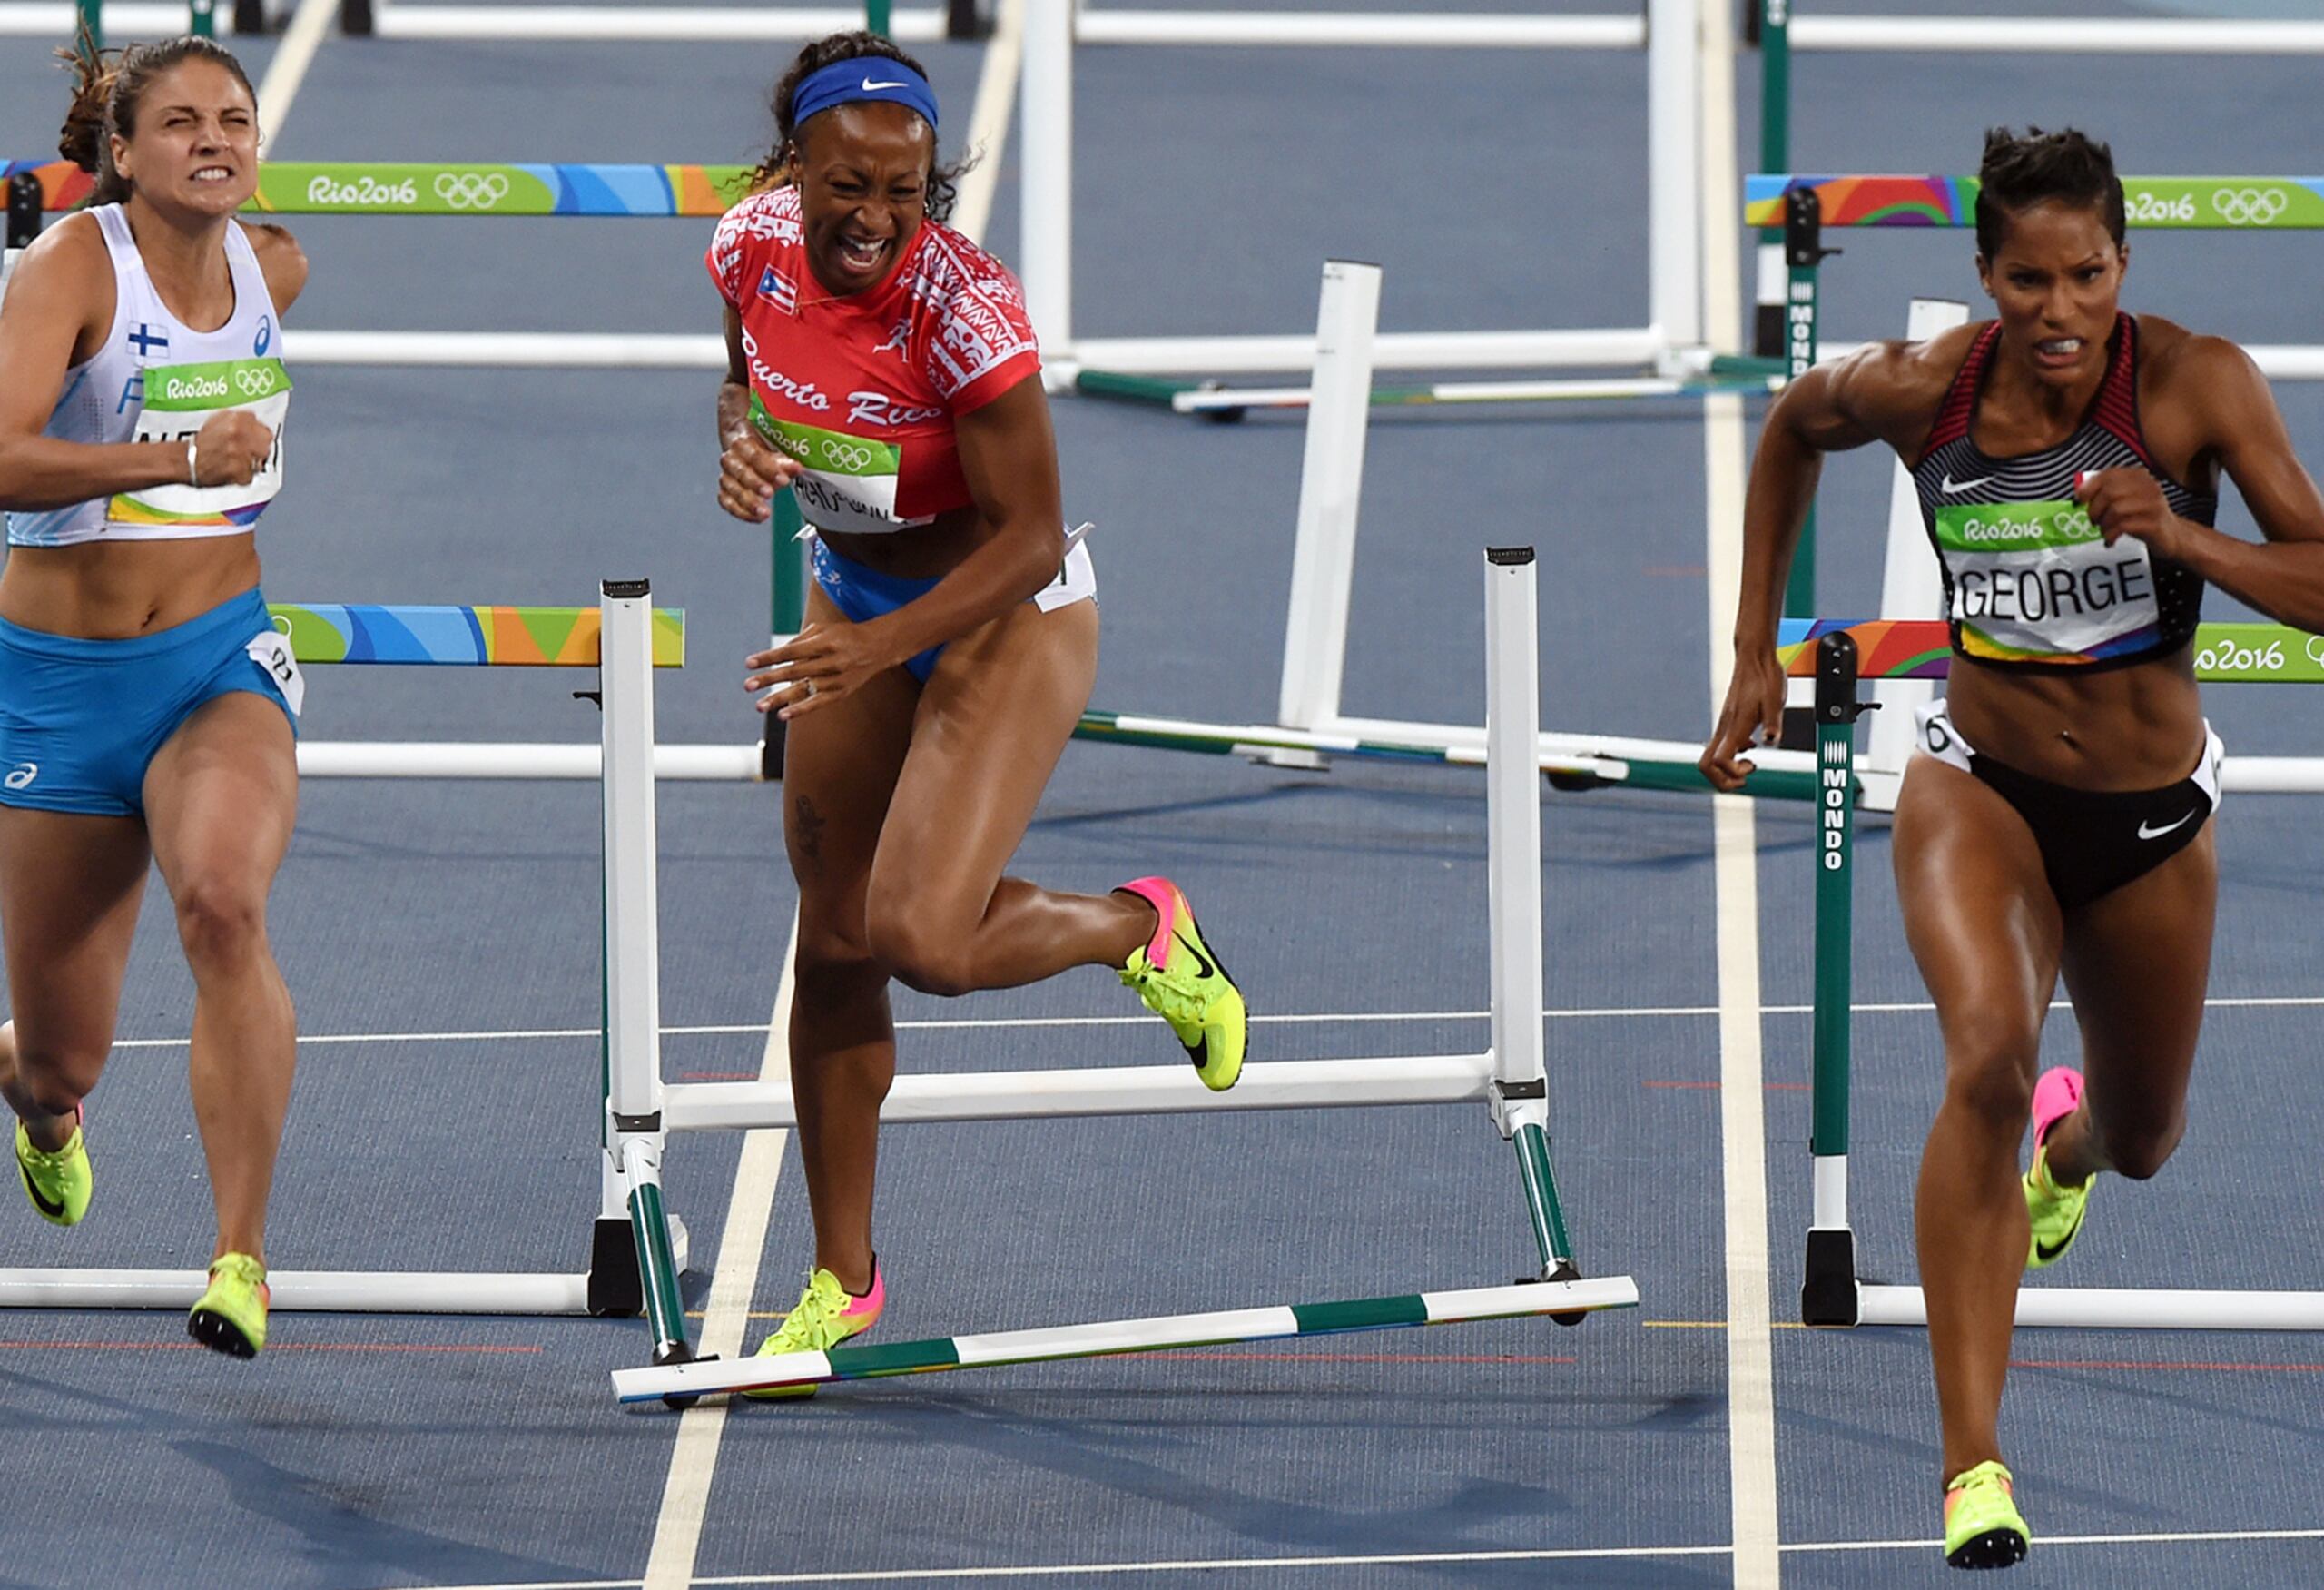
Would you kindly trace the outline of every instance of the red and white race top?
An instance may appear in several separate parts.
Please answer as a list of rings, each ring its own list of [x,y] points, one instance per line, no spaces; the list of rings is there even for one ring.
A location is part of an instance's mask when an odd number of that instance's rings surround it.
[[[953,420],[990,402],[1040,369],[1038,347],[1019,283],[1002,264],[955,231],[927,220],[885,281],[856,295],[832,297],[812,274],[806,256],[799,193],[787,187],[746,197],[721,220],[704,262],[722,294],[738,312],[749,374],[751,421],[763,439],[807,466],[793,486],[804,519],[818,528],[854,534],[890,532],[921,525],[971,501],[959,461]]]

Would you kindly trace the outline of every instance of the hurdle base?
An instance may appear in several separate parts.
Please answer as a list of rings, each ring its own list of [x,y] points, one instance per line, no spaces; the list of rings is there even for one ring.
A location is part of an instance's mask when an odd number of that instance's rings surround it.
[[[2022,1328],[2132,1329],[2324,1331],[2324,1292],[2066,1288],[2022,1288],[2016,1301],[2015,1324]],[[1858,1325],[1923,1327],[1927,1323],[1924,1289],[1903,1286],[1863,1286],[1857,1289]]]
[[[1885,1289],[1860,1289],[1856,1279],[1852,1230],[1842,1228],[1809,1230],[1801,1300],[1801,1322],[1811,1327],[1847,1328],[1858,1324],[1862,1292]]]

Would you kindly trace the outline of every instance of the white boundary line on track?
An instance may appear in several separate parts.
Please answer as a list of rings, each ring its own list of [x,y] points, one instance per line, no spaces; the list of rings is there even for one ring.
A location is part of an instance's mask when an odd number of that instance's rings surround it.
[[[748,1323],[786,1133],[757,1129],[746,1136],[699,1342],[700,1351],[730,1356],[738,1353]],[[722,1397],[683,1413],[641,1590],[685,1590],[698,1583],[694,1572],[727,1407]],[[994,36],[984,50],[968,143],[983,156],[961,179],[953,224],[972,242],[980,242],[990,217],[1017,89],[1024,0],[1002,0]],[[789,1075],[788,1026],[793,993],[799,924],[794,912],[761,1066],[762,1078]]]
[[[697,1344],[698,1353],[731,1358],[742,1352],[788,1132],[777,1128],[751,1130],[745,1135]],[[728,1405],[724,1397],[699,1404],[681,1416],[641,1590],[685,1590],[691,1586]],[[762,1056],[760,1080],[788,1076],[787,1032],[795,993],[796,912]]]
[[[1718,795],[1713,811],[1720,1072],[1730,1504],[1734,1585],[1740,1590],[1776,1590],[1781,1581],[1769,1270],[1755,805],[1748,796]],[[1739,247],[1726,198],[1739,177],[1734,138],[1734,63],[1721,7],[1697,5],[1697,62],[1701,99],[1705,334],[1712,348],[1733,350],[1741,338]],[[1745,484],[1743,410],[1740,398],[1728,393],[1705,399],[1704,427],[1711,716],[1715,722],[1731,672],[1731,654],[1720,638],[1730,627],[1740,588]]]
[[[301,1046],[434,1042],[597,1040],[601,1030],[592,1027],[323,1034],[301,1033]],[[1053,1017],[962,1018],[896,1022],[897,1031],[1017,1030],[1144,1025],[1151,1016],[1090,1015]],[[1251,1024],[1358,1024],[1488,1020],[1488,1010],[1276,1013],[1252,1016]],[[1723,1007],[1707,1005],[1545,1009],[1547,1020],[1601,1020],[1718,1017]],[[2324,996],[2231,996],[2207,999],[2206,1010],[2324,1007]],[[718,1036],[763,1032],[764,1023],[664,1025],[662,1036]],[[1931,1002],[1863,1002],[1850,1006],[1856,1015],[1933,1013]],[[190,1041],[184,1037],[116,1040],[116,1050],[183,1050]],[[1761,1015],[1812,1015],[1810,1004],[1762,1004]],[[2069,1011],[2069,1002],[2058,999],[2049,1008],[2054,1012]]]
[[[1728,1546],[1678,1546],[1664,1547],[1520,1549],[1336,1556],[1231,1558],[1053,1565],[971,1566],[707,1576],[692,1582],[702,1588],[1014,1578],[1046,1578],[1072,1575],[1106,1575],[1402,1565],[1452,1565],[1508,1562],[1601,1561],[1722,1556],[1733,1551]],[[2324,1528],[2043,1536],[2043,1549],[2106,1546],[2165,1546],[2324,1540]],[[1937,1550],[1943,1543],[1933,1538],[1793,1543],[1779,1546],[1781,1553],[1826,1555]],[[438,1590],[643,1590],[638,1578],[509,1582],[442,1586]]]
[[[278,143],[283,125],[310,65],[338,10],[335,0],[301,0],[294,16],[271,62],[257,93],[261,143],[269,158],[279,158]]]

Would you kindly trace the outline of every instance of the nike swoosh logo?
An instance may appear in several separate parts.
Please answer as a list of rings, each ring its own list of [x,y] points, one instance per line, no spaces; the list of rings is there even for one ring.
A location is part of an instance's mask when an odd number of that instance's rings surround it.
[[[1955,482],[1952,480],[1947,470],[1941,480],[1941,493],[1951,494],[1967,490],[1989,483],[1994,477],[1990,476],[1962,482]]]
[[[2070,1246],[2073,1238],[2071,1233],[2065,1240],[2055,1244],[2036,1243],[2036,1253],[2040,1262],[2045,1265],[2054,1261]]]
[[[1194,942],[1181,933],[1175,935],[1177,943],[1194,957],[1199,969],[1198,979],[1209,979],[1216,974],[1215,966],[1205,958]]]
[[[2138,837],[2142,840],[2148,840],[2164,835],[2176,830],[2193,819],[2198,815],[2198,811],[2191,811],[2174,822],[2159,828],[2150,828],[2146,822],[2142,820],[2138,830]]]
[[[52,1219],[61,1219],[66,1212],[66,1204],[62,1200],[52,1200],[45,1197],[20,1163],[20,1177],[32,1201],[43,1214]]]
[[[862,81],[861,89],[867,92],[886,89],[902,88],[908,86],[908,83],[904,81],[888,82],[876,82],[867,76]]]

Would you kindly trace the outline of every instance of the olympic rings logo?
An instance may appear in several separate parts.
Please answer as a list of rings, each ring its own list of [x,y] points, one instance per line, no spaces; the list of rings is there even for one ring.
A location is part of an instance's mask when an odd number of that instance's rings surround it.
[[[2218,190],[2211,195],[2213,205],[2224,222],[2232,226],[2261,226],[2272,223],[2290,205],[2290,198],[2280,189],[2242,188]]]
[[[2309,659],[2320,666],[2324,666],[2324,636],[2311,636],[2306,642],[2305,649]]]
[[[875,453],[871,447],[825,438],[821,444],[823,457],[826,462],[851,473],[860,472],[872,462]]]
[[[497,173],[445,172],[435,176],[433,186],[438,197],[456,210],[477,210],[491,208],[507,196],[510,183],[505,175]]]
[[[257,398],[272,391],[279,379],[271,367],[237,369],[232,378],[236,386],[246,398]]]
[[[2100,538],[2101,533],[2093,524],[2085,509],[2077,507],[2060,510],[2053,518],[2053,523],[2056,530],[2062,537],[2072,540],[2085,541]]]

